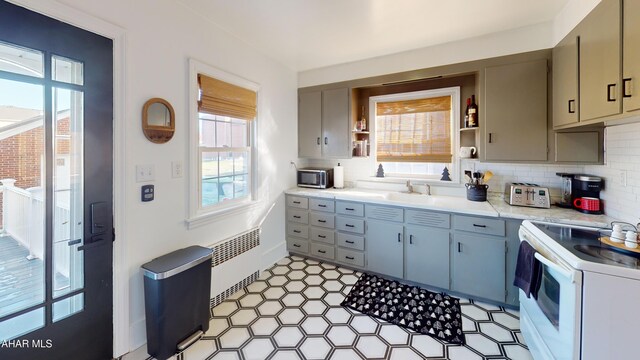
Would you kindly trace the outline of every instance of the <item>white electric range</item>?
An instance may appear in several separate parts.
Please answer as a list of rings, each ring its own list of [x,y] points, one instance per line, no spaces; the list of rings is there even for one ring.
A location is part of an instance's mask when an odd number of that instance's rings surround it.
[[[520,290],[521,331],[535,360],[559,359],[577,359],[590,360],[639,358],[637,342],[640,322],[640,256],[629,251],[618,250],[601,243],[599,239],[603,230],[592,228],[538,222],[524,221],[519,232],[520,240],[529,242],[538,252],[535,257],[543,264],[542,280],[537,299],[529,298]]]

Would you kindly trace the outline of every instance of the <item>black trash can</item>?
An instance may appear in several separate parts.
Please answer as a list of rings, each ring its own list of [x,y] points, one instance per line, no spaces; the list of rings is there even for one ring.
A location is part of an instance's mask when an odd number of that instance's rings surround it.
[[[209,328],[211,274],[211,261],[213,250],[199,246],[191,246],[159,257],[143,265],[144,275],[144,285],[147,343],[147,353],[159,360],[164,360],[185,349],[200,338]]]

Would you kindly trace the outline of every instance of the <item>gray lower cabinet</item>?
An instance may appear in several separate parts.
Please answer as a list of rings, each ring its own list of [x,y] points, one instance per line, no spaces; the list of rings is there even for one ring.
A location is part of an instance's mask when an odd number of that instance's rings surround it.
[[[456,231],[453,236],[451,275],[452,283],[451,290],[505,303],[505,238]]]
[[[416,282],[430,285],[445,289],[449,289],[449,269],[450,233],[448,229],[441,229],[428,227],[414,226],[405,226],[405,279]]]
[[[367,225],[367,269],[374,272],[399,278],[403,278],[403,241],[404,229],[402,224],[398,224],[374,220],[368,220]]]

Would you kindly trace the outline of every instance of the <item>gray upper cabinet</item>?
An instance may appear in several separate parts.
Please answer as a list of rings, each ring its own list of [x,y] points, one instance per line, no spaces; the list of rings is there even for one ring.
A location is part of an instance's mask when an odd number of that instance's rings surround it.
[[[553,125],[556,127],[578,123],[579,119],[578,114],[579,105],[578,92],[578,43],[579,39],[575,31],[571,31],[553,50]]]
[[[620,82],[621,68],[621,11],[620,0],[603,0],[577,27],[580,38],[579,64],[580,70],[579,82],[580,96],[580,121],[586,121],[621,113],[622,91]]]
[[[320,158],[322,155],[321,139],[322,129],[321,130],[322,92],[303,93],[299,94],[298,119],[298,156],[306,158]]]
[[[505,302],[506,291],[505,282],[505,252],[506,241],[504,237],[495,237],[455,231],[453,240],[452,257],[452,290],[461,292],[500,302]]]
[[[350,135],[350,91],[346,88],[310,92],[299,93],[298,125],[298,156],[306,158],[351,158]]]
[[[547,161],[547,59],[540,59],[532,61],[489,67],[485,68],[484,95],[484,126],[480,121],[485,130],[484,137],[485,161]]]
[[[367,243],[366,247],[367,253],[367,269],[374,272],[399,278],[403,278],[403,242],[404,232],[403,225],[380,221],[372,220],[367,221]]]
[[[405,279],[416,282],[430,285],[445,289],[449,289],[449,252],[450,246],[449,229],[444,229],[416,226],[406,226],[405,239]]]
[[[623,19],[623,88],[624,93],[623,102],[624,111],[628,112],[640,110],[640,23],[638,20],[640,16],[640,1],[634,0],[624,0]]]

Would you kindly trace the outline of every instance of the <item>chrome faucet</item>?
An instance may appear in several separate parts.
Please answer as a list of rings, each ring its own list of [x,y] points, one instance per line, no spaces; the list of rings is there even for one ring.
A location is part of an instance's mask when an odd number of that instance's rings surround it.
[[[406,185],[408,194],[409,193],[413,193],[414,191],[413,186],[411,182],[411,180],[407,180]]]
[[[414,190],[414,186],[411,182],[411,180],[407,180],[406,185],[408,194],[409,193],[418,193],[418,192]],[[425,186],[425,190],[422,194],[431,196],[431,189],[429,184],[425,183],[423,184],[415,184],[420,186],[424,185]]]
[[[431,188],[429,184],[425,183],[424,186],[425,184],[425,195],[431,196]]]

